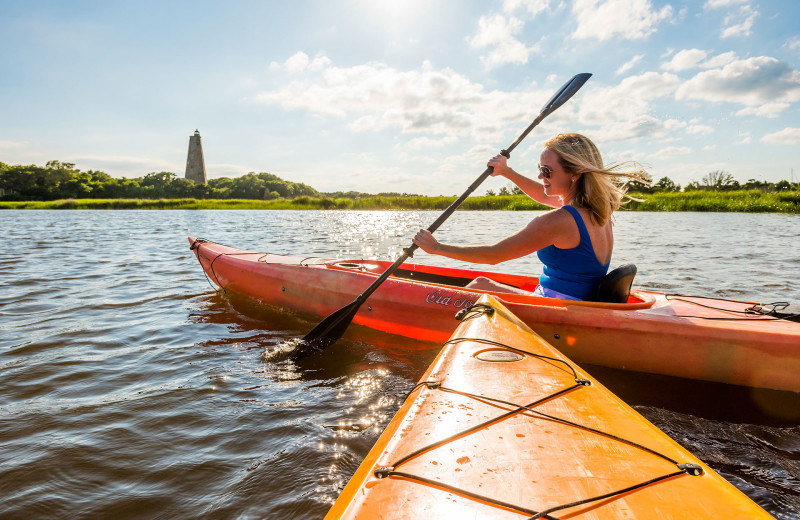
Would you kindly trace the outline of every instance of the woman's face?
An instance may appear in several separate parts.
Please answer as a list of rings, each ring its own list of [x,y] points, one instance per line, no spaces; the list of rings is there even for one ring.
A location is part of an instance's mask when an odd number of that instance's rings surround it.
[[[568,201],[571,196],[574,185],[573,179],[575,178],[573,175],[565,173],[559,161],[557,154],[549,149],[545,149],[540,156],[540,169],[538,178],[540,179],[544,187],[544,191],[547,196],[555,196],[559,197],[564,201]],[[542,170],[549,170],[550,174],[549,179],[545,176]]]

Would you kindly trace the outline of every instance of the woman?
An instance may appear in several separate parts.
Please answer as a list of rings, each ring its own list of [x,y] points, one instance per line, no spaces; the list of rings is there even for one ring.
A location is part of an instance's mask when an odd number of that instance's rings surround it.
[[[620,171],[624,164],[606,168],[594,143],[583,135],[570,133],[558,135],[546,142],[544,151],[540,154],[539,177],[541,183],[520,174],[509,167],[505,156],[499,155],[489,161],[488,166],[494,167],[493,176],[502,176],[510,180],[532,199],[556,209],[534,218],[527,226],[493,245],[477,246],[461,246],[439,243],[428,230],[419,230],[413,242],[426,252],[468,262],[492,264],[524,256],[536,251],[544,267],[534,294],[547,297],[584,300],[593,298],[598,285],[607,273],[613,251],[612,213],[619,208],[625,195],[626,180],[649,182],[641,170]],[[466,287],[484,290],[530,294],[530,292],[479,276]]]

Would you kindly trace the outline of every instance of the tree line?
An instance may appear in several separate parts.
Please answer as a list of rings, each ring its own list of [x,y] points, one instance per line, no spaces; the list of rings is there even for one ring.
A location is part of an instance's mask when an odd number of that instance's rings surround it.
[[[750,179],[742,184],[729,173],[721,170],[717,170],[709,173],[703,177],[701,181],[692,181],[683,188],[668,177],[663,177],[656,182],[652,182],[652,177],[648,174],[644,174],[647,182],[633,181],[627,184],[628,192],[646,194],[701,191],[730,191],[755,189],[766,192],[776,192],[800,189],[800,182],[790,183],[787,179],[775,183]],[[507,195],[521,194],[522,192],[517,186],[502,187],[497,194],[491,189],[486,191],[486,196]]]
[[[50,161],[44,167],[33,165],[8,165],[0,162],[0,200],[13,201],[48,201],[66,199],[149,199],[172,198],[271,200],[280,199],[294,199],[300,197],[343,198],[355,200],[376,195],[354,191],[322,193],[305,184],[291,182],[269,173],[252,173],[232,178],[223,177],[209,180],[207,184],[199,184],[169,172],[153,172],[137,178],[115,178],[102,171],[89,170],[85,171],[75,168],[75,164]],[[708,173],[701,181],[693,181],[682,188],[666,176],[655,182],[631,182],[628,191],[645,194],[699,191],[727,191],[756,189],[767,192],[776,192],[800,189],[800,184],[783,180],[776,183],[751,179],[744,183],[735,180],[730,173],[719,170]],[[498,193],[491,189],[486,191],[486,196],[522,194],[518,187],[511,185],[499,189]],[[418,197],[412,194],[388,192],[377,194],[383,197]]]
[[[704,191],[731,191],[756,189],[762,191],[773,192],[789,190],[796,190],[800,187],[800,183],[793,184],[785,179],[775,183],[750,179],[744,183],[739,183],[730,173],[720,170],[710,172],[704,176],[701,181],[692,181],[682,188],[668,177],[664,177],[654,183],[650,180],[649,184],[636,181],[629,183],[628,187],[629,191],[648,194],[658,193]]]
[[[318,197],[321,193],[306,184],[287,181],[273,174],[252,172],[235,178],[217,178],[209,180],[207,184],[199,184],[170,172],[153,172],[137,178],[115,178],[102,171],[81,171],[72,163],[50,161],[44,167],[33,165],[22,165],[10,166],[0,162],[0,200],[19,200],[47,201],[65,199],[99,199],[134,198],[149,199],[172,198],[225,199],[244,199],[267,200],[305,196]]]

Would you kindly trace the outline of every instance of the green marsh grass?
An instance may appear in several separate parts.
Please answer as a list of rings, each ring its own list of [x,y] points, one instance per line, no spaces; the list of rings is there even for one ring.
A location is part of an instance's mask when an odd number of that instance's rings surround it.
[[[629,210],[648,211],[685,211],[708,212],[744,212],[759,213],[766,212],[789,213],[800,213],[800,191],[764,192],[757,190],[739,190],[735,191],[707,191],[667,192],[651,194],[630,194],[634,197],[644,199],[643,202],[632,201],[624,207]]]
[[[445,210],[457,197],[442,197],[411,196],[401,197],[370,196],[353,199],[303,196],[292,199],[256,200],[236,199],[70,199],[51,201],[0,201],[0,209],[127,209],[156,210],[173,209],[177,210],[196,209],[281,210],[323,210],[327,209],[356,210]],[[759,212],[800,213],[800,191],[764,192],[757,190],[741,190],[720,192],[706,191],[675,192],[648,194],[631,194],[643,202],[632,201],[623,207],[624,211],[687,211],[710,212]],[[524,195],[470,196],[460,208],[466,210],[541,210],[548,209]]]

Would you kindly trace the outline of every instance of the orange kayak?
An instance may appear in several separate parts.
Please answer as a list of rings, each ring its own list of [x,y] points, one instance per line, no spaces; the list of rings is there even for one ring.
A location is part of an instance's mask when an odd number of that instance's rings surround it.
[[[570,361],[490,296],[484,296],[464,319],[376,443],[328,513],[327,519],[536,518],[614,519],[625,518],[683,519],[688,518],[772,518],[769,514]]]
[[[767,315],[758,312],[770,306],[755,303],[632,290],[626,303],[583,302],[504,293],[491,293],[525,323],[563,353],[578,362],[621,369],[739,385],[800,392],[800,324],[774,313]],[[322,318],[354,301],[392,262],[366,260],[342,260],[287,256],[247,251],[189,237],[190,245],[211,283],[222,289],[280,308]],[[479,275],[522,288],[535,288],[539,278],[526,276],[430,266],[406,263],[384,282],[359,309],[352,322],[377,330],[430,342],[445,342],[452,330],[454,313],[475,303],[484,292],[463,287]]]

